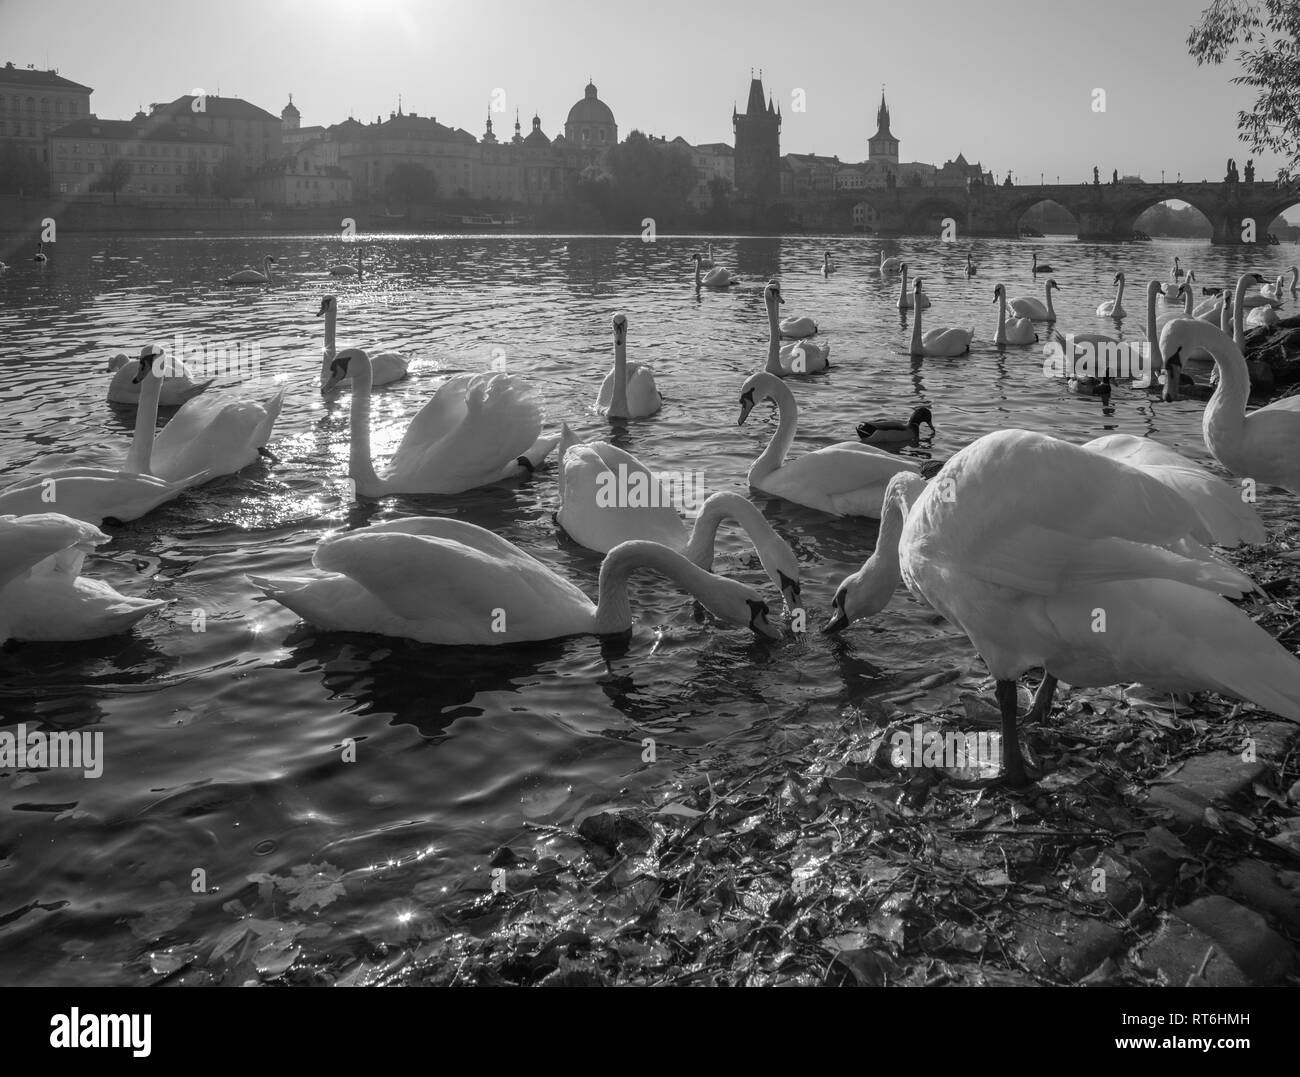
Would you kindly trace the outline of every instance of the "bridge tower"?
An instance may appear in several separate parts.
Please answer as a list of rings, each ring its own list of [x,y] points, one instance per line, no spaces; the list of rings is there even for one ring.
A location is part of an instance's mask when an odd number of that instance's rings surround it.
[[[742,114],[733,109],[735,189],[739,198],[752,204],[755,209],[776,202],[780,194],[780,138],[781,114],[769,96],[765,105],[761,76],[751,79],[746,111]]]

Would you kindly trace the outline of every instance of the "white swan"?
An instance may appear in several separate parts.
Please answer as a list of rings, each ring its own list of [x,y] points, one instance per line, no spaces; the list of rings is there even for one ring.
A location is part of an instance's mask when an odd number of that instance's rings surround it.
[[[357,260],[355,266],[348,263],[337,263],[330,266],[328,271],[331,276],[338,277],[350,277],[354,276],[359,280],[363,279],[362,248],[358,245],[356,256]]]
[[[261,272],[249,268],[239,271],[226,278],[224,284],[269,284],[272,280],[271,266],[276,264],[276,259],[271,256],[266,256],[263,261],[265,271]]]
[[[1300,293],[1300,268],[1294,265],[1287,270],[1292,274],[1292,278],[1290,286],[1290,293],[1293,297]]]
[[[689,530],[673,503],[673,474],[655,474],[632,454],[605,442],[580,443],[566,425],[561,436],[558,524],[572,540],[587,548],[605,554],[623,542],[639,538],[656,542],[682,553],[694,564],[712,572],[717,530],[727,519],[740,525],[750,537],[764,570],[792,608],[799,604],[799,563],[787,543],[779,537],[755,505],[739,494],[725,491],[712,494],[698,509],[697,517]]]
[[[331,294],[323,297],[317,316],[325,316],[325,341],[320,380],[322,392],[330,377],[330,365],[336,353],[336,329],[338,305],[337,297]],[[373,386],[385,385],[405,378],[409,372],[409,360],[396,352],[383,352],[371,357]],[[334,385],[334,389],[351,388],[351,383],[348,378]]]
[[[792,339],[799,339],[812,336],[819,332],[819,327],[814,319],[806,315],[799,315],[782,319],[779,325],[780,335],[785,338]]]
[[[1118,272],[1115,277],[1116,294],[1113,299],[1102,302],[1097,308],[1096,313],[1100,316],[1110,317],[1117,320],[1123,319],[1127,315],[1122,302],[1125,284],[1125,276],[1123,272]]]
[[[810,340],[800,340],[792,344],[782,345],[778,305],[785,303],[780,291],[779,282],[772,280],[764,288],[764,302],[769,324],[769,346],[765,370],[779,377],[820,372],[829,368],[830,343],[818,344]]]
[[[1051,294],[1053,290],[1059,290],[1059,286],[1054,279],[1049,278],[1045,285],[1045,302],[1032,297],[1023,296],[1014,298],[1008,301],[1008,306],[1017,316],[1029,318],[1034,321],[1047,321],[1052,322],[1056,320]]]
[[[327,537],[318,544],[312,563],[324,576],[284,579],[249,577],[268,596],[324,630],[368,632],[434,644],[491,646],[553,639],[577,634],[622,635],[633,625],[627,585],[631,572],[648,567],[668,577],[721,619],[778,639],[782,632],[768,621],[769,607],[752,587],[702,570],[679,553],[652,541],[629,541],[614,548],[602,562],[595,604],[576,586],[510,542],[485,529],[458,519],[418,517],[390,521]]]
[[[1224,467],[1240,478],[1283,487],[1293,493],[1300,494],[1300,412],[1300,396],[1287,397],[1246,414],[1250,383],[1245,357],[1232,339],[1213,327],[1194,319],[1171,322],[1161,334],[1161,347],[1168,363],[1183,348],[1199,344],[1211,353],[1218,370],[1219,383],[1203,414],[1203,435],[1207,448]]]
[[[191,372],[180,359],[175,359],[167,363],[163,373],[159,404],[165,407],[179,406],[192,397],[198,395],[211,386],[215,378],[200,382],[194,381]],[[106,396],[109,403],[138,405],[141,397],[140,377],[140,363],[129,359],[123,352],[108,360],[107,371],[114,375],[110,380]]]
[[[1182,372],[1181,358],[1170,364],[1165,363],[1160,347],[1155,298],[1166,289],[1159,280],[1150,279],[1147,286],[1146,315],[1146,367],[1144,372],[1132,381],[1132,387],[1160,393],[1166,402],[1172,402],[1180,398],[1182,392],[1195,386],[1194,379]]]
[[[1265,305],[1252,308],[1244,320],[1244,326],[1255,327],[1270,327],[1279,323],[1280,317],[1274,307]]]
[[[1038,254],[1034,252],[1032,258],[1031,274],[1035,276],[1040,273],[1047,273],[1054,272],[1054,268],[1052,265],[1045,263],[1040,264],[1038,261]]]
[[[931,410],[925,406],[919,406],[913,410],[906,424],[900,420],[880,419],[860,423],[856,428],[861,441],[868,445],[891,444],[911,444],[919,440],[921,424],[929,427],[931,435],[935,434]]]
[[[785,459],[797,430],[798,410],[793,394],[781,379],[764,371],[750,376],[741,388],[739,425],[743,424],[757,402],[768,398],[777,404],[780,425],[767,446],[748,471],[749,485],[774,496],[835,515],[878,516],[885,487],[891,476],[902,469],[920,473],[920,463],[858,442],[839,442],[803,455],[788,464]]]
[[[1270,299],[1274,299],[1280,301],[1284,299],[1287,289],[1285,284],[1286,272],[1276,277],[1275,281],[1271,284],[1265,283],[1260,290],[1260,294]]]
[[[1181,267],[1179,256],[1175,256],[1171,273],[1171,278],[1175,280],[1184,276],[1184,272]]]
[[[63,515],[98,525],[105,520],[132,521],[213,476],[205,469],[173,479],[150,474],[150,458],[162,380],[154,369],[154,360],[161,357],[164,349],[150,344],[142,349],[138,376],[143,383],[131,446],[119,466],[72,466],[27,476],[0,491],[0,514],[35,515],[54,510]]]
[[[714,290],[723,290],[739,282],[733,277],[727,269],[715,266],[701,277],[702,259],[697,253],[694,257],[695,267],[695,286],[697,290],[702,287]]]
[[[829,276],[834,272],[834,268],[829,251],[825,252],[821,269],[823,276]]]
[[[1000,283],[995,286],[994,301],[999,303],[999,313],[994,342],[1003,345],[1007,344],[1018,345],[1034,343],[1039,339],[1035,331],[1032,319],[1025,317],[1017,317],[1007,318],[1007,303],[1005,286]]]
[[[922,310],[927,304],[922,303],[922,279],[918,277],[915,282],[916,301],[914,321],[909,348],[910,354],[914,356],[953,357],[968,354],[975,330],[949,327],[933,329],[922,332]]]
[[[165,600],[139,599],[122,595],[106,583],[80,575],[86,554],[111,539],[94,525],[55,512],[20,516],[0,515],[0,644],[7,640],[59,642],[90,640],[123,633],[148,614],[167,605]]]
[[[1271,290],[1265,282],[1265,278],[1261,274],[1253,273],[1247,275],[1253,283],[1261,284],[1261,290],[1247,294],[1243,297],[1239,297],[1239,306],[1250,308],[1261,306],[1280,307],[1283,302],[1279,296],[1270,294]]]
[[[898,310],[919,309],[928,309],[931,305],[931,301],[920,289],[920,278],[917,279],[915,288],[909,290],[908,264],[904,262],[900,267],[900,292],[897,304]]]
[[[349,473],[360,496],[379,497],[395,494],[455,494],[533,471],[556,445],[557,437],[541,437],[542,410],[535,390],[520,379],[506,373],[458,374],[445,381],[410,423],[382,476],[375,471],[370,451],[370,365],[366,353],[358,348],[341,350],[331,364],[331,381],[352,376],[351,435]]]
[[[656,413],[662,408],[662,398],[657,388],[653,370],[648,364],[628,362],[626,356],[627,318],[622,312],[614,314],[612,321],[614,332],[614,367],[606,374],[598,394],[596,409],[609,418],[632,418],[645,417]]]
[[[914,475],[897,475],[887,491],[877,548],[863,568],[840,584],[826,631],[834,631],[887,605],[900,577],[914,594],[967,634],[995,679],[1001,713],[1004,778],[1016,785],[1027,784],[1016,732],[1017,679],[1030,668],[1042,667],[1046,675],[1030,714],[1046,718],[1058,677],[1072,685],[1095,687],[1137,681],[1161,691],[1212,690],[1250,700],[1293,721],[1300,721],[1300,662],[1222,595],[1239,597],[1254,588],[1250,578],[1205,549],[1213,534],[1197,505],[1150,473],[1108,455],[1029,431],[1009,430],[986,435],[954,455],[927,488]]]
[[[33,261],[39,264],[44,264],[49,260],[43,249],[43,242],[40,243],[38,243],[38,250],[33,257]]]
[[[881,274],[887,273],[898,272],[902,264],[902,256],[894,256],[886,257],[883,248],[880,252],[880,261],[878,269]]]

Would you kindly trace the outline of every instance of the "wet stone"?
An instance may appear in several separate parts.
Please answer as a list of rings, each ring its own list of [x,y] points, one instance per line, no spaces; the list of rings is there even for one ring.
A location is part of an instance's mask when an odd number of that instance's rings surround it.
[[[1100,966],[1107,957],[1123,946],[1123,935],[1120,930],[1098,920],[1081,918],[1066,912],[1026,916],[1017,927],[1013,953],[1017,960],[1036,972],[1059,975],[1072,982],[1080,980]]]
[[[1269,984],[1278,982],[1296,967],[1294,948],[1265,922],[1259,914],[1221,895],[1208,895],[1176,910],[1175,915],[1215,939],[1241,970],[1257,984]]]
[[[1223,950],[1217,940],[1184,921],[1172,916],[1151,940],[1135,949],[1133,956],[1136,965],[1165,985],[1179,987],[1233,987],[1250,986],[1251,981]]]

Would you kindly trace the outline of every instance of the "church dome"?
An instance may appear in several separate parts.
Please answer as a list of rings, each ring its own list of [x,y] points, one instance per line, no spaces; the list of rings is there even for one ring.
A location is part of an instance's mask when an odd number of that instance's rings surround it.
[[[615,120],[611,109],[597,97],[597,86],[589,82],[585,88],[584,97],[573,105],[568,114],[566,126],[583,123],[615,125]]]

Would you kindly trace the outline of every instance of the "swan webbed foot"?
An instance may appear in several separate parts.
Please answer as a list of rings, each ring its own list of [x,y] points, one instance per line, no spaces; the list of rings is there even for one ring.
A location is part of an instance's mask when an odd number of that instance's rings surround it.
[[[1043,679],[1035,695],[1030,709],[1025,716],[1025,721],[1044,722],[1049,719],[1055,692],[1058,682],[1057,678],[1045,671]]]

